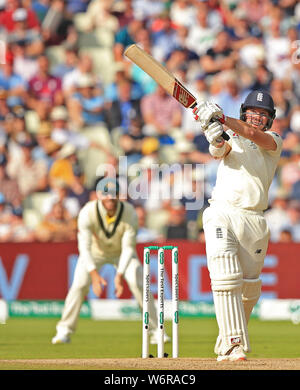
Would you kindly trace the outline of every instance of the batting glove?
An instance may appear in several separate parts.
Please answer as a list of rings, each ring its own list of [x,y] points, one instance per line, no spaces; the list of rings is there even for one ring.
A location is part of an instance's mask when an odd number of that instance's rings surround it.
[[[193,109],[194,118],[195,120],[200,122],[202,129],[206,129],[209,124],[212,120],[213,119],[217,119],[219,122],[224,123],[225,121],[225,117],[222,108],[215,104],[207,101],[203,101],[205,102],[202,102]]]
[[[221,123],[217,122],[213,122],[211,123],[210,123],[204,132],[206,138],[208,142],[212,145],[216,147],[221,147],[224,143],[224,141],[221,136],[223,132],[223,127]]]

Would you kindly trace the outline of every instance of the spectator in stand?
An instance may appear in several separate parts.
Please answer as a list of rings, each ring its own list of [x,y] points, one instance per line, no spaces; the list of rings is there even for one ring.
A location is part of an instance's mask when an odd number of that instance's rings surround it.
[[[9,113],[9,108],[7,104],[7,99],[8,95],[6,91],[2,89],[0,89],[0,126],[5,119],[5,118]]]
[[[33,158],[35,160],[42,160],[46,163],[48,171],[49,171],[55,159],[55,154],[60,150],[61,146],[60,144],[51,139],[51,134],[52,128],[51,123],[47,121],[43,121],[40,125],[35,135],[35,139],[37,143],[32,152]]]
[[[66,75],[67,74],[75,70],[77,66],[78,62],[78,50],[73,48],[66,48],[64,53],[65,59],[64,57],[64,62],[60,63],[55,66],[54,67],[52,72],[54,76],[63,80]]]
[[[16,22],[13,17],[15,11],[23,7],[22,1],[18,0],[7,0],[6,2],[5,9],[0,15],[0,26],[3,26],[6,31],[10,33],[14,31],[16,27]],[[38,30],[40,26],[39,21],[36,14],[33,9],[29,8],[31,7],[26,7],[27,17],[27,25],[29,29],[34,29]]]
[[[180,104],[168,94],[162,87],[158,85],[154,93],[144,96],[141,100],[141,110],[143,118],[145,124],[144,129],[144,134],[151,136],[159,136],[161,143],[173,143],[172,134],[181,126],[182,116],[182,109]]]
[[[161,15],[166,9],[166,4],[165,0],[161,1],[162,0],[137,0],[133,2],[134,15],[136,19],[145,20],[146,20],[151,23],[152,20],[157,16]]]
[[[56,94],[61,91],[61,79],[58,78],[51,75],[49,69],[49,58],[44,54],[38,57],[38,65],[39,69],[37,74],[29,81],[27,104],[28,108],[36,111],[41,119],[46,119],[49,113],[51,108],[55,102]]]
[[[130,118],[130,123],[128,129],[128,131],[124,131],[120,136],[119,140],[119,144],[122,151],[127,158],[127,162],[128,166],[135,163],[139,162],[142,157],[143,140],[145,140],[145,136],[142,130],[143,123],[141,117],[135,114]]]
[[[209,9],[206,3],[202,2],[197,7],[196,16],[196,20],[190,28],[187,38],[186,37],[187,46],[190,50],[196,53],[200,57],[204,55],[209,49],[213,47],[217,31],[211,26],[209,25],[208,18]]]
[[[13,208],[12,211],[12,216],[10,224],[9,238],[8,241],[17,242],[31,242],[35,241],[36,236],[34,230],[26,225],[24,222],[23,217],[23,211],[21,207],[17,207],[19,208]]]
[[[42,54],[44,50],[44,44],[41,36],[37,28],[29,28],[28,10],[24,8],[18,8],[13,12],[12,17],[14,24],[14,30],[10,32],[7,32],[5,39],[8,45],[12,45],[15,43],[20,43],[24,45],[26,54],[31,57],[36,57]]]
[[[136,19],[140,19],[139,17],[135,17],[134,5],[136,5],[131,1],[133,0],[123,0],[118,2],[118,1],[113,3],[112,8],[112,13],[117,17],[119,25],[119,30],[120,30],[129,24],[132,20]]]
[[[246,44],[250,43],[252,41],[250,24],[247,16],[247,12],[240,8],[236,8],[233,13],[227,13],[228,19],[227,17],[227,22],[226,29],[230,36],[230,38],[233,42],[233,46],[237,49],[241,48]]]
[[[225,31],[221,31],[217,33],[215,41],[212,47],[206,51],[205,55],[200,59],[200,64],[207,76],[211,76],[216,74],[219,72],[227,70],[234,70],[238,60],[238,56],[237,52],[232,49],[228,33]]]
[[[82,127],[87,126],[103,124],[105,119],[104,112],[104,99],[103,90],[96,83],[94,79],[91,75],[86,74],[80,76],[76,83],[77,90],[73,95],[68,98],[67,103],[68,109],[72,123],[79,129]]]
[[[293,107],[291,111],[290,122],[290,128],[292,132],[300,136],[300,104],[298,104]]]
[[[247,18],[249,22],[254,24],[258,24],[264,16],[266,12],[266,8],[264,4],[259,0],[245,0],[247,1],[243,1],[240,5],[240,9],[245,11],[247,14]]]
[[[277,110],[282,112],[283,117],[288,118],[290,114],[291,106],[291,96],[289,96],[286,85],[286,82],[282,79],[274,78],[271,83],[270,88],[270,92]]]
[[[22,154],[21,159],[15,159],[13,160],[9,159],[7,168],[7,172],[10,178],[16,180],[18,184],[22,197],[26,197],[34,192],[41,191],[46,191],[48,187],[48,182],[47,175],[48,171],[46,163],[41,160],[34,161],[32,157],[32,150],[36,143],[29,139],[24,141],[20,143]]]
[[[105,105],[106,109],[110,109],[112,102],[119,101],[119,94],[118,85],[125,80],[130,79],[131,85],[131,99],[133,100],[140,99],[145,93],[144,89],[143,81],[139,80],[140,79],[135,80],[135,76],[133,74],[127,75],[127,71],[124,63],[115,63],[115,72],[114,76],[113,81],[105,86],[104,87]],[[148,77],[154,81],[150,76]],[[144,71],[143,74],[147,75]],[[154,82],[154,83],[156,87],[156,83]],[[142,69],[138,67],[140,70]]]
[[[86,12],[87,26],[87,30],[90,31],[100,28],[111,32],[115,34],[118,30],[120,26],[118,19],[113,13],[113,6],[114,0],[92,0],[89,4]]]
[[[136,239],[137,243],[141,243],[152,242],[156,243],[161,242],[163,238],[159,233],[154,230],[147,227],[147,213],[145,209],[141,206],[136,206],[135,209],[137,214],[138,220],[138,226],[139,226]]]
[[[166,60],[169,56],[179,45],[177,33],[175,27],[172,23],[172,21],[168,13],[164,13],[159,18],[159,27],[155,28],[155,19],[151,26],[152,30],[152,51],[153,55],[158,61],[162,62]]]
[[[62,204],[58,202],[53,205],[51,211],[43,218],[41,223],[37,227],[35,232],[37,240],[44,242],[62,242],[76,239],[77,230],[76,223],[76,219],[71,217],[66,209]]]
[[[268,226],[270,230],[270,242],[276,242],[279,240],[279,236],[281,231],[288,223],[287,209],[288,205],[288,196],[281,191],[275,197],[271,203],[270,208],[265,212],[265,216]]]
[[[188,28],[188,29],[192,27],[195,21],[195,15],[196,11],[195,7],[190,0],[176,0],[171,3],[170,8],[170,17],[172,21],[175,26],[184,26]]]
[[[192,173],[191,177],[188,182],[188,183],[191,188],[190,190],[183,194],[182,198],[180,199],[180,203],[184,206],[186,215],[186,220],[188,232],[188,239],[193,240],[197,240],[199,227],[199,217],[202,213],[203,209],[206,205],[206,201],[204,194],[204,176],[203,167],[196,166]]]
[[[293,186],[296,182],[300,180],[300,162],[299,143],[296,148],[292,151],[291,156],[283,165],[280,172],[281,184],[284,190],[289,193],[292,191]]]
[[[185,211],[184,207],[178,206],[174,206],[170,208],[169,221],[166,233],[166,239],[187,239],[188,237],[188,231],[185,216]]]
[[[114,60],[117,62],[121,62],[125,60],[123,54],[126,47],[130,45],[135,43],[136,39],[136,35],[139,30],[143,27],[143,21],[134,19],[129,22],[129,24],[117,31],[115,35],[115,39],[113,47]]]
[[[11,112],[6,116],[4,125],[8,136],[7,142],[7,146],[9,154],[9,158],[16,161],[21,158],[23,154],[21,145],[23,142],[28,140],[33,141],[33,137],[29,133],[26,126],[25,119],[25,110],[21,107],[17,106],[11,108]]]
[[[67,143],[56,153],[54,161],[50,169],[49,174],[49,180],[50,186],[56,185],[52,183],[55,183],[59,182],[61,187],[64,185],[68,189],[67,193],[69,198],[76,198],[72,202],[80,205],[81,206],[85,204],[89,197],[89,193],[88,189],[84,185],[85,180],[85,176],[80,164],[77,154],[77,148],[73,144]]]
[[[54,0],[50,2],[49,7],[45,16],[42,23],[41,28],[44,42],[47,46],[56,45],[61,45],[73,48],[77,46],[78,42],[78,35],[77,31],[74,26],[72,15],[67,12],[66,7],[67,5],[65,1],[61,0]]]
[[[98,142],[89,140],[83,133],[76,131],[71,128],[69,124],[70,120],[69,114],[67,110],[64,106],[58,106],[54,107],[50,114],[51,127],[51,139],[56,143],[62,146],[68,144],[72,145],[75,149],[80,150],[85,150],[89,148],[96,148],[107,156],[107,158],[112,157],[112,153],[109,149]]]
[[[258,65],[254,72],[254,82],[252,86],[251,87],[252,90],[270,90],[270,87],[273,79],[273,75],[269,70],[265,63],[263,62],[262,64]]]
[[[123,79],[118,82],[117,89],[118,99],[112,101],[110,107],[106,108],[105,116],[105,120],[107,124],[110,131],[113,132],[117,128],[121,128],[123,133],[127,133],[129,129],[130,123],[131,118],[135,116],[141,117],[141,110],[140,106],[141,100],[140,98],[133,98],[133,84],[130,79]]]
[[[49,182],[51,183],[57,180],[63,181],[71,189],[77,191],[79,184],[77,178],[83,175],[79,162],[77,154],[77,150],[75,146],[67,142],[57,154],[56,158],[50,169],[49,174]]]
[[[46,215],[51,212],[54,204],[58,203],[62,204],[64,208],[68,211],[69,215],[74,218],[78,215],[80,208],[80,204],[77,198],[68,196],[68,186],[65,181],[59,179],[50,181],[50,188],[49,197],[44,200],[41,211],[42,215]]]
[[[227,72],[223,71],[221,77],[223,84],[222,92],[214,96],[214,101],[221,107],[222,107],[226,116],[235,117],[239,112],[241,105],[250,91],[248,90],[242,90],[239,86],[239,84],[237,72],[229,71]]]
[[[6,58],[6,63],[0,66],[0,88],[6,91],[7,95],[6,103],[10,107],[18,105],[25,105],[25,95],[27,88],[27,84],[24,79],[13,71],[13,58]]]
[[[284,230],[280,231],[279,238],[277,242],[280,243],[292,243],[293,241],[293,237],[291,231],[288,229],[282,229]]]
[[[76,92],[76,83],[80,78],[83,75],[88,75],[92,76],[93,74],[93,62],[91,56],[87,54],[81,54],[83,53],[79,54],[78,61],[75,67],[72,71],[66,73],[62,80],[62,86],[65,97],[67,98]]]
[[[14,125],[14,121],[15,117],[10,111],[5,117],[2,123],[2,127],[3,131],[2,136],[3,136],[2,141],[3,153],[7,153],[7,158],[12,160],[19,159],[22,154],[21,150],[20,141],[24,140],[27,134],[15,132]]]
[[[269,70],[273,73],[275,78],[282,78],[291,71],[290,49],[289,40],[286,36],[284,36],[281,30],[281,20],[278,16],[272,18],[271,23],[269,34],[266,38],[265,41],[266,59]]]
[[[3,195],[7,202],[9,204],[16,208],[21,206],[22,204],[23,198],[20,192],[18,184],[16,180],[14,179],[9,178],[9,177],[6,170],[7,166],[7,159],[5,154],[0,154],[0,191],[2,195]]]
[[[282,228],[291,232],[293,239],[294,242],[300,242],[300,202],[297,200],[291,200],[288,205],[287,210],[287,215],[289,220],[287,224]]]
[[[10,237],[11,225],[13,215],[11,206],[7,203],[7,201],[2,193],[0,193],[0,242],[10,241]]]
[[[11,44],[11,52],[13,56],[13,72],[21,77],[28,83],[37,73],[39,69],[38,62],[36,58],[28,55],[26,51],[26,45],[21,41]]]

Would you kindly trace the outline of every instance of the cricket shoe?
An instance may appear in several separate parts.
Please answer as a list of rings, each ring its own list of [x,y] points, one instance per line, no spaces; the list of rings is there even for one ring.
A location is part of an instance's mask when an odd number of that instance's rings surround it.
[[[71,340],[69,336],[68,335],[64,335],[56,334],[56,336],[52,338],[52,344],[65,344],[70,343]]]
[[[247,359],[242,347],[243,346],[237,345],[236,345],[225,354],[227,355],[220,355],[216,358],[218,362],[223,361],[246,361]]]
[[[158,330],[154,330],[156,331],[151,331],[150,334],[150,344],[158,344],[158,340],[159,336]],[[172,340],[171,339],[165,332],[164,337],[164,343],[168,343]]]

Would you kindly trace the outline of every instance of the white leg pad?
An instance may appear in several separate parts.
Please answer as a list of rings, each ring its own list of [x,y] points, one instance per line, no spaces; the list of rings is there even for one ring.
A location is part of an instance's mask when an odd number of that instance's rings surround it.
[[[248,322],[250,318],[251,313],[261,294],[261,289],[262,281],[259,279],[244,279],[243,281],[242,294],[242,299],[245,315],[246,320],[248,324]]]
[[[246,352],[250,350],[249,340],[247,326],[242,300],[242,287],[243,283],[241,266],[236,255],[231,253],[225,252],[226,253],[209,258],[209,268],[215,308],[216,316],[219,328],[219,336],[215,348],[215,352],[220,355],[225,355],[234,345],[242,345]]]

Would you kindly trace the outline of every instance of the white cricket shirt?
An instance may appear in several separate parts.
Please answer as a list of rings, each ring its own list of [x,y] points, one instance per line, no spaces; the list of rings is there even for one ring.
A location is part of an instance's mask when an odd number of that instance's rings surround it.
[[[265,132],[272,136],[277,145],[276,151],[269,151],[261,148],[252,141],[241,136],[229,129],[230,141],[228,141],[232,148],[230,152],[225,158],[221,160],[218,169],[216,183],[209,203],[217,202],[217,204],[226,203],[238,208],[259,211],[267,210],[268,204],[268,191],[273,179],[280,156],[282,148],[282,139],[280,135],[270,130]]]

